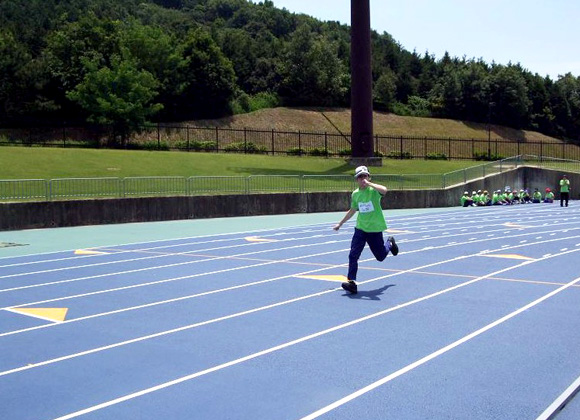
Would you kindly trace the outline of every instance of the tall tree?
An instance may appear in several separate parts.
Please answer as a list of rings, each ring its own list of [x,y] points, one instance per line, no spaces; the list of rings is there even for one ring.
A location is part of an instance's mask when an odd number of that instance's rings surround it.
[[[397,76],[390,68],[386,68],[375,83],[373,95],[375,104],[378,105],[378,109],[391,110],[396,98],[397,80]]]
[[[68,98],[80,105],[88,113],[88,121],[98,124],[111,126],[113,130],[112,140],[119,140],[124,145],[128,137],[132,132],[139,131],[149,118],[161,109],[163,105],[152,102],[157,94],[158,83],[151,73],[144,70],[138,70],[134,62],[129,59],[124,59],[119,56],[113,56],[111,60],[111,67],[103,67],[87,59],[83,61],[87,69],[83,81],[67,94]]]
[[[349,77],[347,69],[337,56],[337,45],[328,42],[321,36],[313,37],[309,25],[303,25],[294,32],[288,44],[282,65],[281,72],[282,79],[280,93],[287,103],[292,104],[315,105],[328,105],[345,100],[349,83]]]
[[[522,128],[526,126],[530,102],[528,98],[528,89],[519,67],[511,65],[507,66],[498,66],[492,71],[490,87],[491,97],[495,105],[493,108],[494,121],[499,124],[510,126],[516,128]]]
[[[177,107],[173,115],[183,118],[203,118],[220,116],[228,112],[230,100],[233,96],[235,89],[235,74],[232,65],[208,33],[201,29],[197,29],[190,32],[181,49],[181,53],[185,62],[182,73],[175,76],[182,78],[184,85],[182,94],[173,99]]]

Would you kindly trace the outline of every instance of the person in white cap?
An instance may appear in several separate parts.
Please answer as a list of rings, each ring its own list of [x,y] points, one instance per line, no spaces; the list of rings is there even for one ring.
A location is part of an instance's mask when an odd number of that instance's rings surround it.
[[[347,221],[358,211],[357,222],[351,242],[351,249],[349,255],[348,281],[342,283],[342,288],[353,294],[357,294],[357,287],[356,280],[358,268],[358,260],[366,244],[368,244],[371,251],[378,261],[383,261],[390,251],[395,257],[399,250],[394,238],[389,236],[385,247],[383,233],[387,228],[380,201],[387,191],[385,186],[371,182],[370,172],[366,166],[358,166],[355,171],[355,178],[359,187],[352,194],[350,208],[340,222],[332,228],[338,231],[343,224]]]

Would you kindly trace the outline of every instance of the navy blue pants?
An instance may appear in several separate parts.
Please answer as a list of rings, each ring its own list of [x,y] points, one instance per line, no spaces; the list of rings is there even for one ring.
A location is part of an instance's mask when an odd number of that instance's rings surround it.
[[[358,268],[358,261],[366,243],[368,243],[370,250],[378,261],[383,261],[389,252],[385,246],[383,235],[383,232],[365,232],[356,228],[351,243],[351,249],[349,255],[349,259],[348,280],[356,280]]]

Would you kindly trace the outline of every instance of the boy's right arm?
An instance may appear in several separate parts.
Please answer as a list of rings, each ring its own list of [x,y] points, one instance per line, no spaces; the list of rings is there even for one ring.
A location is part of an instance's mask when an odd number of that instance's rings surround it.
[[[351,208],[348,211],[340,222],[333,227],[334,230],[338,231],[342,225],[352,217],[356,212],[356,210]]]

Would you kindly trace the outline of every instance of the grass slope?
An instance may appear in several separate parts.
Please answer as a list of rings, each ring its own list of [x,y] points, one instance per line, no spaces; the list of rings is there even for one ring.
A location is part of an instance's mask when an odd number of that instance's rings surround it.
[[[0,179],[47,179],[76,177],[187,176],[238,176],[261,175],[291,175],[302,174],[307,175],[352,174],[354,168],[341,158],[298,157],[288,156],[247,155],[222,153],[168,152],[132,151],[99,149],[58,149],[48,148],[2,147],[0,151]],[[467,161],[390,160],[384,158],[382,167],[372,168],[372,172],[376,174],[439,174],[477,165],[479,162]]]
[[[350,133],[350,109],[322,108],[288,108],[280,107],[260,110],[251,113],[235,115],[230,117],[213,120],[202,120],[189,122],[190,125],[202,127],[219,127],[226,128],[287,131],[342,133]],[[378,135],[385,135],[453,138],[486,140],[488,136],[487,124],[434,118],[406,117],[388,113],[374,112],[374,133]],[[560,140],[533,131],[519,130],[491,124],[491,138],[502,140],[556,142]]]
[[[119,150],[61,149],[14,147],[0,147],[0,179],[47,179],[73,177],[188,176],[212,175],[231,176],[298,174],[351,174],[354,169],[341,158],[298,157],[201,153],[130,151]],[[288,108],[280,107],[214,120],[193,121],[187,124],[204,127],[243,128],[262,130],[343,133],[350,133],[350,109],[300,108]],[[380,135],[399,135],[423,137],[445,137],[471,139],[488,139],[487,125],[483,124],[431,118],[403,117],[388,113],[374,113],[374,131]],[[375,174],[440,174],[467,167],[476,166],[478,162],[464,161],[390,160],[385,159],[382,167],[372,169]],[[492,125],[492,138],[525,141],[540,141],[553,142],[558,140],[535,132],[517,130]]]

